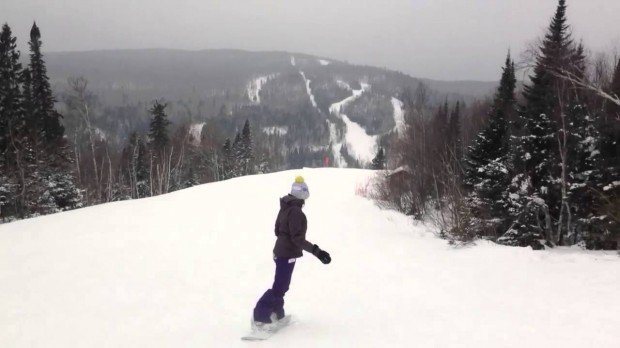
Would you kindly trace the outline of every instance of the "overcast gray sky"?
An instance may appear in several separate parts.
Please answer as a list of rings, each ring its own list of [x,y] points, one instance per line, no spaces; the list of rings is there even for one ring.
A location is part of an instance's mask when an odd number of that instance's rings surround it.
[[[518,55],[527,43],[542,35],[557,5],[557,0],[174,0],[0,0],[0,21],[8,22],[20,42],[21,51],[25,51],[30,26],[35,19],[41,28],[45,51],[65,51],[128,48],[178,48],[182,49],[233,48],[252,50],[281,50],[319,55],[361,64],[373,65],[402,71],[417,77],[440,79],[498,80],[500,67],[509,47]],[[568,16],[576,39],[583,39],[589,49],[596,51],[607,50],[620,47],[620,0],[568,0]]]

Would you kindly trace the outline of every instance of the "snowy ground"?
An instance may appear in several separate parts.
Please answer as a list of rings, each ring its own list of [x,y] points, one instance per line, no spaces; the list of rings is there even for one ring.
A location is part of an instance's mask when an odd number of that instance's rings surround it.
[[[330,121],[331,120],[326,120],[329,130],[330,143],[332,147],[332,155],[334,159],[334,166],[339,168],[343,168],[347,167],[346,161],[341,153],[341,149],[344,143],[339,135],[338,130],[336,124]]]
[[[368,171],[341,169],[305,169],[209,184],[155,198],[114,203],[4,225],[0,225],[0,347],[326,347],[617,347],[620,340],[620,300],[620,257],[615,253],[590,252],[567,249],[537,252],[482,243],[474,247],[454,249],[433,235],[428,229],[395,212],[382,210],[366,199],[355,195],[355,188],[372,174]],[[334,262],[325,266],[310,254],[298,259],[285,309],[296,317],[297,322],[263,343],[245,343],[239,339],[248,330],[252,307],[273,279],[273,223],[278,207],[278,197],[288,191],[294,176],[304,174],[312,195],[304,209],[308,217],[308,239],[330,252]]]

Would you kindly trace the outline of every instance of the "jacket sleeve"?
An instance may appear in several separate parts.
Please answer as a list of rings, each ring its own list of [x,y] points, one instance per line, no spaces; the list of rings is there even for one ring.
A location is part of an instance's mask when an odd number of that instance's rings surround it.
[[[279,232],[279,225],[280,215],[279,213],[276,219],[275,226],[274,230],[275,236],[278,236]]]
[[[289,229],[291,240],[294,244],[307,252],[312,252],[314,245],[305,239],[307,223],[306,217],[299,207],[291,210],[289,217]]]

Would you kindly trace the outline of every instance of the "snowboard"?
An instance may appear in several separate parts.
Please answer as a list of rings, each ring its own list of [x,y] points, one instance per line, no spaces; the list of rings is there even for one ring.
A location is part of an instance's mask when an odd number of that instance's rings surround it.
[[[272,329],[270,330],[261,330],[256,327],[252,322],[252,328],[251,332],[247,335],[241,337],[242,340],[247,341],[261,341],[266,340],[278,332],[292,323],[292,316],[288,315],[276,322],[277,325]]]

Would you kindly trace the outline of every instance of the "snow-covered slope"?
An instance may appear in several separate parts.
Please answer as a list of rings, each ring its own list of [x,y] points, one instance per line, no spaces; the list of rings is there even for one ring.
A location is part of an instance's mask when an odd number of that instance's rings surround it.
[[[301,75],[304,81],[306,88],[306,90],[312,105],[315,109],[319,109],[318,108],[315,98],[313,94],[310,86],[311,82],[311,80],[307,79],[305,73],[302,71],[300,71],[300,75]]]
[[[297,261],[291,288],[286,297],[286,308],[298,321],[259,347],[616,347],[620,339],[620,301],[620,261],[617,255],[563,249],[538,252],[483,243],[475,247],[453,249],[426,229],[396,212],[381,210],[370,201],[355,195],[356,188],[371,175],[371,171],[334,169],[305,169],[209,184],[154,198],[114,203],[4,225],[0,225],[0,347],[248,347],[239,337],[247,332],[253,306],[262,292],[272,284],[274,266],[271,258],[274,219],[278,208],[278,197],[287,192],[295,175],[304,174],[312,195],[304,209],[308,217],[308,239],[330,252],[334,262],[325,266],[310,254]]]
[[[393,118],[394,116],[395,125],[394,129],[396,133],[400,135],[404,132],[406,127],[404,106],[403,102],[396,98],[392,96],[391,101],[394,111]]]
[[[359,160],[363,163],[367,163],[372,160],[376,153],[377,139],[379,137],[369,135],[364,128],[357,123],[351,120],[348,116],[343,113],[344,108],[350,103],[358,98],[371,87],[366,83],[361,83],[361,89],[357,90],[353,90],[346,82],[340,80],[336,82],[347,89],[352,91],[352,95],[339,102],[332,104],[329,109],[330,113],[342,119],[345,124],[344,142],[334,137],[335,132],[332,129],[334,125],[330,124],[330,140],[333,146],[333,155],[337,164],[343,161],[340,152],[342,145],[346,142],[348,150],[353,157]]]
[[[263,76],[256,78],[248,83],[246,90],[248,97],[250,101],[256,104],[260,104],[261,100],[260,99],[260,92],[264,84],[278,75],[276,74],[270,74],[272,75]]]
[[[200,122],[202,123],[197,123],[191,124],[189,129],[189,133],[192,138],[192,139],[195,144],[200,144],[202,131],[206,123],[204,122]]]

